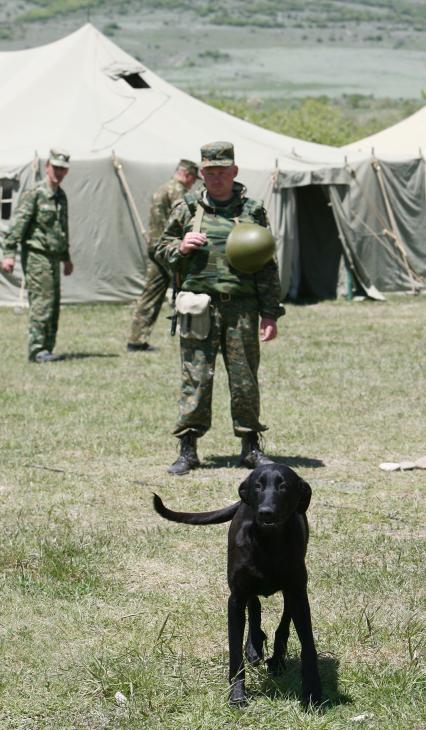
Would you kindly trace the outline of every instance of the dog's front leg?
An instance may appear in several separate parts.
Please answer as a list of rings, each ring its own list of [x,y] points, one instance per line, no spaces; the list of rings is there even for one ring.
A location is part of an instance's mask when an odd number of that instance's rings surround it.
[[[248,601],[247,607],[248,611],[248,635],[244,651],[246,660],[252,665],[255,665],[262,661],[264,656],[263,647],[267,637],[261,628],[261,604],[258,596],[253,596]]]
[[[301,645],[302,679],[302,687],[303,699],[305,703],[312,703],[317,705],[321,703],[321,685],[318,668],[317,654],[315,646],[312,628],[311,617],[309,602],[306,588],[289,593],[290,611]]]
[[[231,594],[228,600],[228,628],[229,650],[229,669],[230,697],[229,701],[232,706],[246,706],[247,700],[245,689],[245,675],[243,655],[243,641],[245,622],[245,615],[246,601],[239,600]]]

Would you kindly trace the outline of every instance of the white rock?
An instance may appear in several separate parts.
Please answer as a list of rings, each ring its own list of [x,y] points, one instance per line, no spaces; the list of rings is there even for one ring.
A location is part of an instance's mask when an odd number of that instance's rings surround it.
[[[118,691],[117,691],[114,697],[116,703],[119,705],[125,704],[127,702],[127,698],[126,697],[122,692]]]

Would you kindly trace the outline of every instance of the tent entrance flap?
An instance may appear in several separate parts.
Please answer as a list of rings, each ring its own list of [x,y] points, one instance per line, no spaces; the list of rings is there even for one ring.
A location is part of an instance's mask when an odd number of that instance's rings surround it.
[[[339,285],[339,273],[342,262],[342,247],[332,209],[329,204],[326,187],[315,185],[309,185],[295,189],[296,197],[297,219],[299,246],[299,268],[299,285],[295,286],[296,282],[292,281],[291,288],[292,295],[297,289],[297,296],[301,298],[328,299],[337,297]]]

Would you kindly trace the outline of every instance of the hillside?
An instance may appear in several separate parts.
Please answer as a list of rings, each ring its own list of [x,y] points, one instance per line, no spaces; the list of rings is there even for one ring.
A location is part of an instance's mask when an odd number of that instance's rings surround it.
[[[126,50],[169,81],[190,92],[272,98],[288,98],[325,95],[336,97],[346,94],[359,94],[383,97],[419,99],[424,86],[424,71],[426,60],[426,4],[418,0],[350,0],[337,2],[330,0],[260,0],[256,1],[232,0],[226,3],[204,0],[194,3],[184,0],[146,0],[129,2],[105,0],[3,0],[0,10],[0,49],[5,50],[32,46],[52,41],[76,29],[89,20]]]

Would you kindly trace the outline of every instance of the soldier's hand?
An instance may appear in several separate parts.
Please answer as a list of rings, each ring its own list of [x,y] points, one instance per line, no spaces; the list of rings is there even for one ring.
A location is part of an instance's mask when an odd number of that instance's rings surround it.
[[[64,268],[63,266],[65,276],[71,275],[73,271],[73,265],[72,261],[69,260],[64,262]]]
[[[12,258],[4,258],[1,264],[1,266],[2,270],[6,273],[12,274],[14,269],[15,264],[15,260]]]
[[[185,234],[185,235],[180,245],[179,250],[183,255],[195,251],[199,249],[205,245],[207,239],[205,234],[197,232],[189,232]]]
[[[275,320],[268,318],[262,318],[260,325],[260,338],[262,342],[270,341],[276,337],[277,333],[277,324]]]

